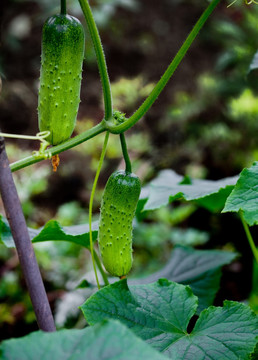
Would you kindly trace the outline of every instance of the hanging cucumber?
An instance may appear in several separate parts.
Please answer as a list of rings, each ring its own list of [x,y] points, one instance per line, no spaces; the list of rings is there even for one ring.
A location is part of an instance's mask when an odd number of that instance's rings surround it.
[[[109,273],[114,276],[122,277],[128,274],[132,265],[132,224],[141,189],[140,179],[134,174],[124,171],[117,171],[110,176],[103,193],[101,204],[101,210],[99,226],[99,234],[98,239],[100,251],[104,266]]]
[[[80,99],[81,76],[84,53],[85,37],[83,28],[79,20],[71,16],[70,15],[55,15],[49,18],[45,23],[43,27],[42,40],[42,51],[40,77],[40,85],[38,103],[38,111],[39,127],[40,131],[50,131],[50,136],[46,139],[51,145],[56,145],[63,142],[69,138],[74,130]]]

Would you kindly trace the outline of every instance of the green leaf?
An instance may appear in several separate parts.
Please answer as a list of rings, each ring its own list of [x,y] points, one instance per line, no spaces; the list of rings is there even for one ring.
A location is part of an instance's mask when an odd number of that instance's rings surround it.
[[[58,222],[54,220],[50,220],[50,221],[46,223],[44,227],[39,233],[32,241],[34,243],[38,242],[51,241],[66,241],[74,243],[85,247],[89,249],[90,248],[89,237],[89,228],[88,224],[79,225],[66,227],[62,227]],[[94,242],[97,238],[98,230],[98,222],[94,222],[92,225],[93,233],[92,232]]]
[[[251,311],[249,307],[243,304],[231,301],[225,301],[222,307],[211,307],[202,312],[190,336],[186,336],[179,341],[170,352],[169,355],[172,358],[176,357],[180,359],[191,360],[194,353],[195,358],[199,360],[227,359],[232,360],[245,360],[249,359],[249,355],[253,352],[258,339],[258,317]]]
[[[89,282],[85,279],[83,279],[76,287],[76,289],[86,289],[84,288],[96,289],[96,285],[93,284]]]
[[[161,360],[166,358],[134,335],[129,329],[117,321],[111,321],[105,321],[98,325],[80,330],[73,329],[67,330],[63,330],[53,333],[46,333],[38,331],[19,339],[14,339],[3,341],[0,347],[0,356],[1,360],[27,360],[31,359],[50,360],[107,360],[125,360],[140,359]]]
[[[149,197],[143,209],[144,211],[156,209],[178,199],[183,199],[187,201],[198,201],[198,204],[206,208],[211,211],[218,211],[222,209],[238,178],[237,176],[223,179],[216,181],[192,179],[190,184],[186,184],[186,179],[171,170],[164,170],[159,173],[158,177],[151,182],[149,189]]]
[[[3,217],[4,216],[0,214],[0,243],[5,244],[6,247],[11,248],[15,247],[11,232],[7,219]]]
[[[33,243],[39,242],[50,241],[66,241],[74,243],[90,249],[89,238],[89,228],[88,224],[79,225],[66,227],[62,227],[56,220],[51,220],[46,223],[44,227],[40,229],[36,229],[28,228],[29,235]],[[0,242],[4,243],[8,247],[15,247],[8,222],[1,214],[0,217]],[[96,241],[98,232],[98,222],[94,222],[92,225],[93,233],[93,241]]]
[[[161,278],[165,278],[185,285],[189,285],[194,293],[199,299],[198,313],[205,308],[213,304],[214,299],[220,285],[221,274],[221,267],[232,262],[237,257],[237,253],[217,250],[195,250],[195,249],[177,246],[173,251],[170,259],[164,268],[153,274],[145,278],[133,280],[129,281],[129,285],[134,284],[146,284],[154,282]]]
[[[86,319],[90,324],[94,324],[105,319],[118,319],[155,348],[167,355],[172,359],[181,360],[222,360],[226,359],[233,360],[246,360],[253,351],[258,340],[258,318],[248,306],[236,302],[226,301],[223,307],[210,307],[202,312],[191,333],[187,332],[188,325],[197,308],[197,299],[188,286],[184,286],[161,278],[157,283],[145,285],[128,286],[125,280],[117,282],[101,290],[95,294],[82,305],[81,309]]]
[[[158,345],[154,346],[163,352],[170,343],[178,340],[186,330],[189,322],[197,308],[197,297],[193,295],[190,287],[170,282],[165,279],[161,279],[157,282],[152,284],[131,286],[129,291],[126,280],[123,280],[106,287],[92,296],[89,300],[80,307],[88,323],[92,325],[107,318],[112,319],[120,319],[124,324],[133,329],[136,334],[154,345],[156,340]]]
[[[251,226],[258,223],[258,162],[255,162],[250,168],[246,168],[242,171],[234,189],[230,195],[227,200],[224,208],[222,212],[239,212],[241,209],[243,212],[243,216],[246,222]]]

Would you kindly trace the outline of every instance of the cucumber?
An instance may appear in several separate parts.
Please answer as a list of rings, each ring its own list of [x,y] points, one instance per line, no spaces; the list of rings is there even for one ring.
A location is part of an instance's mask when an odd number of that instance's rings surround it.
[[[102,259],[105,268],[111,275],[115,276],[122,277],[128,274],[132,266],[132,224],[141,189],[141,184],[139,178],[134,174],[123,171],[117,171],[112,174],[108,180],[102,197],[100,215],[98,239],[99,246]]]
[[[42,49],[39,92],[38,103],[38,118],[40,131],[50,131],[50,135],[46,140],[52,145],[56,145],[63,142],[69,138],[74,130],[80,99],[80,91],[82,75],[82,66],[84,55],[85,37],[83,27],[77,18],[67,15],[55,15],[47,19],[43,27],[42,38]]]

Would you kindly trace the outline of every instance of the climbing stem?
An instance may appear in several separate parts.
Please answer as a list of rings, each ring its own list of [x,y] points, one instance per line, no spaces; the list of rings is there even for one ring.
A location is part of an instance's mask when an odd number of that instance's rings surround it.
[[[107,67],[104,53],[99,33],[94,19],[92,13],[88,0],[79,0],[80,5],[86,20],[91,38],[94,46],[99,71],[103,90],[104,103],[105,109],[105,120],[111,119],[112,115],[112,97],[110,84]]]
[[[89,208],[89,230],[90,244],[90,248],[92,259],[94,271],[98,288],[100,289],[100,286],[97,273],[95,262],[92,233],[92,215],[93,201],[99,175],[103,164],[104,157],[106,152],[109,135],[109,132],[106,132],[105,138],[100,158],[99,162],[94,181],[92,188],[90,199]]]
[[[107,127],[110,132],[118,134],[123,132],[129,129],[143,117],[147,112],[156,100],[181,62],[188,50],[191,45],[209,17],[215,8],[218,4],[220,0],[212,0],[209,5],[203,13],[188,36],[176,55],[161,78],[147,98],[134,114],[123,123],[119,125],[116,125],[110,121],[107,123]]]
[[[4,133],[0,132],[0,136],[6,138],[14,138],[18,139],[31,140],[46,141],[45,138],[47,138],[50,134],[50,132],[48,131],[43,131],[45,132],[40,132],[38,133],[34,136],[28,135],[12,134],[8,133]]]
[[[243,216],[243,212],[241,210],[239,213],[246,235],[247,238],[253,254],[255,259],[258,265],[258,250],[255,244],[250,231],[248,226]]]
[[[66,0],[61,0],[61,5],[60,3],[61,7],[61,10],[60,11],[61,15],[66,15],[67,11],[66,13]]]
[[[93,251],[94,255],[94,259],[97,266],[100,272],[104,282],[105,286],[109,285],[109,283],[107,275],[104,270],[102,266],[101,262],[96,251],[94,249]]]
[[[131,161],[130,160],[127,148],[127,146],[125,138],[125,134],[123,133],[120,134],[120,139],[123,155],[126,167],[126,172],[127,172],[131,173],[132,171]]]

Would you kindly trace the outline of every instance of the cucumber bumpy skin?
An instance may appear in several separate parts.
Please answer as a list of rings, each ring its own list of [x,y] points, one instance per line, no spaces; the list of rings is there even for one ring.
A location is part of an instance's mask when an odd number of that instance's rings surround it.
[[[50,131],[50,136],[46,139],[51,145],[56,145],[63,142],[69,138],[74,130],[80,99],[80,91],[82,75],[82,66],[84,55],[85,37],[83,27],[77,18],[67,15],[55,15],[47,19],[43,27],[42,38],[42,51],[40,77],[40,83],[38,103],[38,113],[39,127],[40,131]]]
[[[121,277],[128,274],[132,266],[132,224],[141,189],[141,184],[139,178],[134,174],[123,171],[117,171],[112,174],[108,180],[102,197],[98,239],[102,260],[107,271],[114,276]]]

